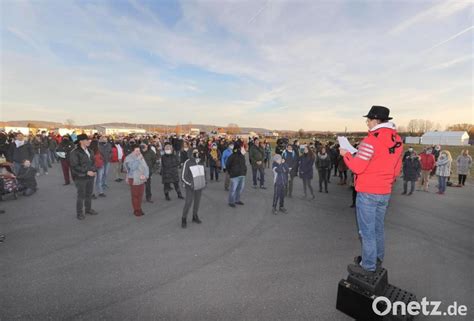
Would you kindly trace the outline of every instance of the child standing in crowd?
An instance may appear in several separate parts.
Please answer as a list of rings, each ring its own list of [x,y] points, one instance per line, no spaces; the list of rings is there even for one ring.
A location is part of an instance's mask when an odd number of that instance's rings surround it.
[[[277,208],[278,203],[279,205],[279,210],[283,213],[288,213],[284,206],[285,191],[288,181],[289,169],[283,158],[278,154],[274,155],[274,160],[272,168],[274,175],[274,184],[273,207],[273,214],[278,214]]]
[[[437,194],[442,195],[445,193],[446,188],[447,180],[450,175],[451,171],[451,167],[452,159],[450,152],[446,150],[442,150],[440,154],[436,163],[436,174],[438,177],[438,190]]]

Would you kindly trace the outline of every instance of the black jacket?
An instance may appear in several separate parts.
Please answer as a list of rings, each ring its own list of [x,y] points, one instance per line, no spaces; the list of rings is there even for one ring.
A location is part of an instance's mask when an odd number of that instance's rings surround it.
[[[229,157],[226,162],[226,170],[228,171],[230,178],[233,178],[246,175],[247,171],[246,161],[244,155],[243,156],[239,150],[237,150],[231,155]]]
[[[147,151],[142,151],[142,154],[145,161],[149,169],[150,176],[151,176],[157,160],[157,156],[155,152],[152,149],[148,148]]]
[[[25,141],[24,145],[23,145],[17,149],[16,144],[15,142],[11,142],[8,154],[7,159],[10,162],[14,162],[21,163],[25,160],[29,160],[30,162],[33,160],[34,154],[33,148],[31,144],[29,142]]]
[[[414,158],[410,157],[406,157],[403,163],[403,177],[405,181],[416,181],[420,175],[421,169],[421,165],[418,157]]]
[[[29,188],[36,190],[37,186],[36,177],[37,170],[33,167],[26,167],[22,166],[19,171],[18,176],[17,174],[17,179],[19,183],[22,187]]]
[[[324,158],[321,157],[321,153],[317,155],[316,163],[315,165],[318,170],[325,169],[327,169],[331,167],[331,160],[330,156],[326,153],[326,157]]]
[[[65,159],[68,160],[69,160],[70,154],[71,152],[75,147],[74,143],[69,140],[63,140],[59,145],[57,149],[57,152],[64,152],[65,154]]]
[[[95,166],[94,154],[92,150],[88,149],[90,156],[89,158],[86,153],[79,145],[73,150],[71,151],[70,156],[70,164],[72,175],[74,179],[81,178],[88,178],[87,173],[88,171],[92,171],[96,172],[97,170]]]
[[[163,184],[168,183],[180,182],[179,181],[179,176],[178,169],[180,165],[180,161],[178,157],[174,154],[164,154],[161,159],[161,166],[162,182]]]

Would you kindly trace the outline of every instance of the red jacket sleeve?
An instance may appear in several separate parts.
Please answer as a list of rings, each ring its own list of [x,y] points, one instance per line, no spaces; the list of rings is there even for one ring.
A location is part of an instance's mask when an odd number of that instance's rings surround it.
[[[358,151],[354,157],[352,154],[348,153],[345,154],[343,160],[344,158],[345,163],[352,172],[357,175],[363,173],[369,164],[375,152],[375,148],[373,144],[371,144],[371,139],[366,138],[360,143]]]

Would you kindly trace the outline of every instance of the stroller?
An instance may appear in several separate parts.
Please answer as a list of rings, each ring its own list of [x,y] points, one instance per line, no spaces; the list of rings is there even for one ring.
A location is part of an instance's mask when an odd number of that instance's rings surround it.
[[[8,195],[9,194],[13,195],[13,198],[16,199],[18,198],[18,183],[17,179],[12,175],[14,175],[13,170],[10,164],[8,163],[2,163],[4,164],[0,164],[0,200],[4,200],[4,195]]]

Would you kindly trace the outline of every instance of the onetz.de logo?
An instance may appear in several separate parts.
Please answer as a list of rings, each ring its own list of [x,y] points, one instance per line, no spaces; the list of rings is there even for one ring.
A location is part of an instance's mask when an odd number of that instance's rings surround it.
[[[430,316],[467,316],[467,305],[460,305],[456,302],[449,305],[445,311],[441,311],[440,307],[442,303],[441,301],[427,301],[426,296],[420,301],[422,302],[412,301],[408,303],[400,301],[391,302],[387,297],[381,296],[375,298],[372,304],[372,309],[374,313],[380,316],[384,316],[389,314],[394,315],[408,315],[415,316],[419,315]]]

